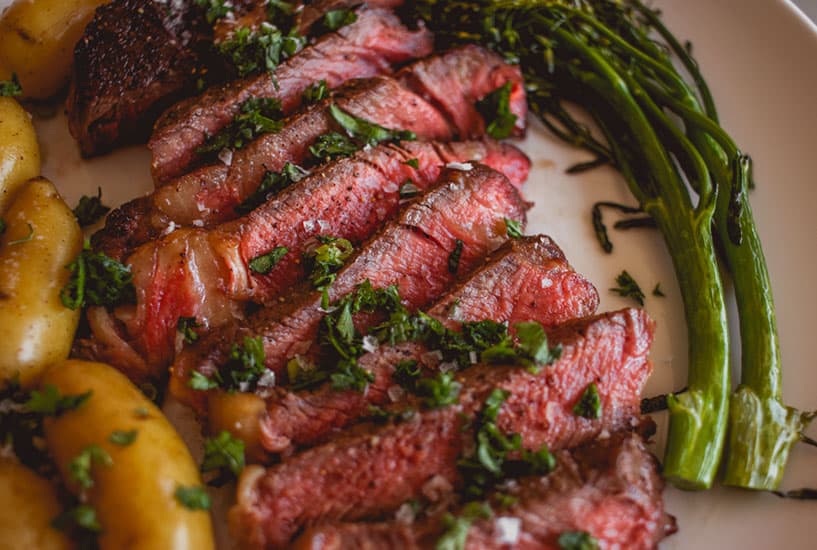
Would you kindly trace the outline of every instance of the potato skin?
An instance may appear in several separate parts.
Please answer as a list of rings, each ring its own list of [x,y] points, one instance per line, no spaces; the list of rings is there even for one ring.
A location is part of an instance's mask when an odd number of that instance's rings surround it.
[[[61,90],[68,81],[72,64],[74,48],[97,7],[110,0],[16,0],[3,14],[0,20],[0,50],[3,54],[3,65],[0,69],[0,80],[9,79],[12,73],[16,73],[22,85],[24,97],[34,99],[47,99]]]
[[[0,459],[0,536],[0,550],[13,550],[23,548],[43,550],[60,550],[73,548],[71,541],[60,531],[50,526],[51,521],[62,512],[55,489],[49,482],[25,466],[7,459]]]
[[[123,374],[104,364],[73,360],[67,360],[51,367],[43,374],[42,385],[54,384],[63,395],[93,391],[91,397],[77,409],[45,421],[45,436],[49,451],[70,490],[76,491],[78,487],[70,481],[69,464],[87,445],[98,445],[109,453],[113,461],[111,466],[98,465],[91,469],[95,484],[87,493],[89,503],[94,506],[103,531],[99,538],[101,550],[126,549],[207,550],[214,547],[210,515],[207,511],[186,509],[175,499],[174,494],[178,486],[202,486],[199,471],[187,448],[160,410],[147,399]],[[114,430],[131,431],[138,430],[136,440],[127,447],[111,443],[108,438]]]
[[[9,97],[0,97],[0,216],[6,210],[14,194],[24,182],[39,175],[41,167],[40,152],[35,131],[28,113],[23,109],[17,101]]]
[[[65,308],[59,296],[61,288],[69,281],[70,273],[65,267],[81,252],[82,234],[74,215],[48,180],[39,178],[27,182],[18,192],[9,210],[3,216],[8,228],[0,237],[0,327],[4,327],[0,339],[0,379],[6,380],[19,372],[22,385],[29,387],[45,366],[67,358],[81,312]],[[31,233],[31,240],[9,245],[14,240],[25,239]]]

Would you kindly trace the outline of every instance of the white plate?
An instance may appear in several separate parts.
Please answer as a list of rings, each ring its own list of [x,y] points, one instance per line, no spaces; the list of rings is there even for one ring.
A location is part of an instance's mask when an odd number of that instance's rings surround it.
[[[751,199],[773,281],[784,364],[784,387],[786,403],[803,409],[817,408],[817,375],[811,313],[817,311],[817,269],[814,222],[817,203],[817,111],[814,100],[817,83],[817,29],[784,0],[662,0],[654,3],[664,9],[666,23],[679,38],[693,40],[694,50],[716,99],[724,126],[754,159],[758,187]],[[652,355],[656,370],[647,387],[646,395],[668,392],[685,386],[686,339],[682,307],[671,265],[659,235],[651,231],[610,232],[616,248],[611,256],[602,254],[590,227],[590,206],[596,199],[635,203],[624,185],[610,169],[599,170],[576,177],[565,176],[564,169],[586,155],[561,145],[535,125],[522,145],[535,164],[524,194],[537,203],[530,215],[529,233],[549,233],[563,247],[575,268],[596,284],[602,296],[602,311],[630,304],[608,292],[616,274],[626,268],[647,291],[660,282],[667,298],[647,297],[646,307],[659,324]],[[670,488],[666,490],[667,509],[677,517],[680,532],[666,541],[663,548],[817,548],[817,502],[780,501],[776,496],[719,488],[703,493],[686,493]],[[143,147],[132,147],[92,161],[82,161],[62,116],[36,123],[44,156],[43,174],[52,179],[72,206],[84,194],[92,195],[100,185],[107,204],[118,204],[151,189],[148,151]],[[798,444],[792,454],[783,487],[817,486],[817,450]],[[660,414],[656,449],[660,456],[664,440],[665,418]],[[738,349],[737,332],[732,340]],[[11,1],[0,0],[0,8]]]

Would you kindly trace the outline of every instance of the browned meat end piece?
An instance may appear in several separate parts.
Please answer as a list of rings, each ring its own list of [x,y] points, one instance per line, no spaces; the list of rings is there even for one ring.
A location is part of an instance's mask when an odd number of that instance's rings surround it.
[[[460,251],[458,273],[467,273],[481,261],[486,254],[500,246],[506,238],[505,218],[524,223],[526,206],[515,188],[502,174],[482,165],[475,164],[470,171],[448,169],[443,172],[437,185],[405,210],[351,258],[327,291],[332,302],[353,291],[356,285],[368,280],[375,289],[397,284],[404,305],[412,309],[422,307],[438,298],[453,281],[456,274],[449,269],[449,257],[457,247]],[[267,368],[273,371],[279,380],[283,377],[287,361],[298,355],[308,355],[315,344],[320,322],[324,315],[321,291],[301,288],[293,291],[259,312],[243,324],[236,323],[216,331],[178,356],[172,369],[171,392],[183,402],[202,404],[206,392],[192,392],[187,385],[193,369],[209,376],[226,363],[232,344],[243,342],[246,337],[263,339]]]
[[[534,320],[547,327],[593,314],[598,304],[598,295],[594,286],[570,267],[562,252],[549,237],[539,236],[511,240],[493,254],[484,265],[459,284],[428,310],[428,314],[455,330],[462,322],[490,320],[508,323],[512,332],[514,323]],[[275,453],[290,453],[293,446],[312,445],[367,415],[370,405],[378,406],[401,401],[395,394],[394,367],[402,361],[413,360],[429,370],[438,366],[439,358],[421,344],[407,343],[392,347],[385,346],[360,358],[357,364],[375,374],[375,379],[363,393],[355,391],[339,391],[326,384],[317,389],[292,392],[282,388],[268,398],[267,414],[261,420],[261,443],[267,451]],[[211,416],[211,421],[218,425],[226,424]]]
[[[557,452],[557,468],[545,477],[522,478],[503,489],[501,494],[515,498],[517,502],[508,507],[493,506],[493,517],[477,520],[468,528],[465,548],[469,550],[498,550],[511,547],[522,550],[560,550],[559,537],[567,533],[586,532],[604,548],[625,548],[633,550],[654,550],[660,541],[675,531],[675,519],[666,513],[662,496],[664,484],[660,476],[655,458],[648,452],[640,435],[630,433],[616,435],[573,450]],[[299,538],[293,547],[297,550],[432,550],[445,531],[439,516],[427,520],[328,524],[311,528]],[[454,509],[453,513],[460,516],[461,510]]]
[[[407,500],[422,498],[430,483],[443,492],[450,492],[461,484],[456,462],[474,436],[472,419],[496,387],[509,393],[499,410],[495,424],[501,432],[520,434],[523,447],[536,451],[545,444],[553,451],[585,444],[598,436],[632,428],[640,423],[640,394],[652,367],[647,357],[655,325],[643,310],[627,309],[563,325],[549,333],[551,340],[563,346],[560,359],[537,372],[514,366],[474,366],[455,375],[462,386],[457,404],[441,409],[418,412],[408,421],[356,433],[343,434],[328,443],[302,452],[267,470],[248,468],[241,478],[237,504],[231,512],[231,526],[244,545],[251,548],[283,548],[301,528],[325,521],[372,519],[392,513]],[[592,382],[596,385],[600,401],[600,418],[587,418],[574,414],[573,407]]]

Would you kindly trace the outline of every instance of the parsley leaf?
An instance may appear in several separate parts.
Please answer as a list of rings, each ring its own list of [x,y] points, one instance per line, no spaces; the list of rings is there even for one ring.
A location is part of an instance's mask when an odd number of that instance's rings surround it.
[[[352,244],[346,239],[328,236],[318,236],[317,239],[320,245],[304,253],[305,267],[309,274],[312,285],[318,289],[327,288],[334,280],[337,272],[344,264],[354,251]]]
[[[210,379],[199,372],[194,370],[195,371],[191,371],[190,379],[188,381],[188,386],[192,389],[198,391],[206,391],[218,388],[219,386],[219,381],[215,378],[221,378],[218,376]]]
[[[547,336],[542,326],[537,322],[521,322],[514,325],[517,334],[518,344],[518,349],[523,357],[531,361],[536,365],[547,365],[558,359],[561,355],[561,346],[549,347]]]
[[[109,435],[108,439],[111,443],[122,446],[127,446],[132,444],[136,439],[138,435],[138,430],[135,429],[127,431],[119,430],[115,430]]]
[[[313,145],[308,148],[311,154],[319,159],[331,160],[345,156],[349,156],[356,152],[359,148],[350,138],[337,132],[329,132],[318,137]]]
[[[306,38],[298,34],[295,29],[286,35],[274,25],[264,21],[258,30],[253,30],[247,27],[243,27],[236,30],[229,39],[218,45],[219,52],[235,69],[240,78],[264,70],[273,72],[282,60],[290,57],[302,49],[306,42]]]
[[[91,506],[86,504],[78,504],[78,505],[67,509],[52,520],[51,526],[58,530],[65,531],[69,530],[71,526],[75,526],[82,530],[92,533],[99,533],[102,529],[97,517],[95,509]],[[85,548],[82,544],[78,546]],[[92,542],[96,542],[94,538]]]
[[[510,238],[517,239],[522,237],[524,233],[523,232],[520,222],[508,218],[504,218],[506,229],[507,236]]]
[[[573,407],[573,412],[578,416],[590,419],[596,419],[601,418],[601,402],[596,383],[590,383]]]
[[[264,177],[261,183],[254,193],[247,198],[235,208],[236,213],[243,215],[247,214],[263,204],[273,196],[294,183],[299,181],[308,175],[307,171],[297,165],[287,162],[280,172],[267,172]]]
[[[232,390],[247,391],[266,372],[265,361],[265,352],[262,338],[260,336],[255,338],[245,337],[242,345],[233,344],[226,369],[229,374],[227,389]]]
[[[110,207],[102,204],[101,199],[102,194],[101,187],[98,187],[98,193],[96,197],[90,197],[83,195],[80,199],[78,205],[72,210],[81,227],[86,227],[92,225],[98,221],[106,214],[110,211]]]
[[[69,281],[60,292],[60,297],[64,305],[70,309],[75,309],[89,305],[111,306],[124,302],[132,302],[136,299],[130,268],[102,253],[93,252],[86,241],[85,247],[77,258],[65,267],[72,272]]]
[[[277,246],[273,250],[266,254],[255,257],[249,262],[248,266],[250,270],[258,274],[268,274],[272,269],[289,251],[287,247],[281,246]]]
[[[30,412],[52,416],[59,416],[65,412],[73,410],[77,408],[90,398],[93,392],[89,391],[81,394],[73,395],[61,395],[57,387],[51,384],[46,384],[41,391],[32,391],[29,399],[24,406]]]
[[[328,31],[335,31],[345,26],[355,22],[358,18],[356,13],[349,9],[335,9],[326,12],[322,20],[322,27]]]
[[[421,374],[421,369],[416,360],[401,360],[395,367],[394,372],[392,377],[395,382],[402,387],[412,392],[416,390],[416,386]]]
[[[484,118],[486,125],[486,133],[496,139],[503,139],[509,137],[513,131],[517,116],[511,112],[510,107],[511,81],[509,81],[486,96],[477,103],[477,108]]]
[[[456,239],[454,248],[450,254],[448,258],[448,271],[453,274],[456,275],[458,271],[460,261],[463,248],[463,241],[459,239]]]
[[[11,79],[4,81],[0,81],[0,97],[13,97],[22,95],[23,91],[16,73],[12,73]]]
[[[639,285],[627,271],[623,270],[616,278],[617,287],[609,289],[623,297],[627,297],[631,298],[643,307],[645,296]]]
[[[358,366],[356,360],[352,359],[340,360],[335,370],[330,376],[332,388],[339,391],[350,390],[354,390],[358,392],[362,392],[366,389],[367,385],[375,380],[374,374],[369,371]]]
[[[415,157],[407,160],[402,163],[406,165],[407,165],[415,169],[419,169],[419,159]]]
[[[111,466],[113,463],[111,456],[102,448],[96,445],[88,445],[77,456],[73,458],[69,464],[70,479],[78,484],[83,490],[88,489],[94,486],[94,481],[91,476],[91,470],[93,465],[98,465]]]
[[[241,473],[245,466],[245,445],[243,441],[232,436],[229,431],[223,430],[215,437],[207,438],[204,443],[204,457],[201,466],[201,471],[206,472],[214,470],[226,470],[236,477]]]
[[[178,486],[174,494],[175,498],[181,505],[191,510],[209,510],[211,505],[211,501],[209,496],[203,487],[195,486]]]
[[[459,395],[462,385],[454,379],[454,375],[450,372],[441,372],[434,378],[425,378],[419,381],[417,385],[417,391],[423,398],[423,404],[429,408],[441,408],[458,402]]]
[[[199,334],[194,330],[202,326],[197,322],[195,317],[181,317],[177,320],[177,324],[176,328],[177,332],[181,334],[185,343],[190,344],[195,343],[199,338]]]
[[[470,502],[463,507],[461,513],[457,516],[447,513],[443,516],[442,520],[445,530],[437,542],[435,548],[437,550],[464,550],[467,539],[468,530],[473,522],[478,519],[486,519],[492,516],[493,512],[488,504],[483,502]]]
[[[566,531],[561,534],[558,539],[559,547],[563,550],[598,550],[599,546],[598,541],[588,533],[584,531]]]
[[[196,153],[204,155],[218,154],[225,149],[237,150],[242,148],[260,136],[266,134],[279,132],[283,126],[280,101],[274,98],[260,97],[254,97],[245,101],[231,123],[212,137],[203,145],[196,148]]]
[[[326,80],[323,79],[312,84],[305,89],[302,96],[304,104],[315,104],[329,96],[329,89]]]
[[[374,146],[382,142],[405,140],[416,140],[416,134],[410,131],[402,130],[392,130],[345,112],[333,103],[329,108],[330,113],[335,120],[347,133],[352,138],[360,141],[364,144]]]
[[[227,0],[194,0],[195,4],[205,10],[206,21],[210,24],[214,23],[218,19],[225,17],[232,9],[232,4]]]

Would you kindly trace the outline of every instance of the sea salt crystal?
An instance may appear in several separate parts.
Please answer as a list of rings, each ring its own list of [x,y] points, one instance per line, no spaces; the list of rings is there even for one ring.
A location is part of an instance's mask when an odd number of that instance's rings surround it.
[[[227,148],[223,148],[219,153],[218,158],[221,162],[227,166],[231,166],[233,158],[233,151]]]
[[[458,170],[463,171],[469,171],[473,169],[473,164],[469,163],[449,162],[451,163],[446,164],[446,168]]]
[[[541,280],[541,288],[548,288],[552,286],[553,286],[553,281],[547,277],[543,277]]]
[[[389,398],[392,402],[397,402],[401,400],[405,395],[405,390],[398,385],[391,385],[387,390],[387,394]]]
[[[373,352],[377,350],[379,343],[376,337],[371,335],[365,335],[362,340],[362,345],[363,349],[367,352]]]
[[[395,521],[405,524],[412,524],[414,521],[416,516],[414,508],[411,503],[407,502],[401,505],[398,509],[395,514]]]
[[[495,523],[497,534],[496,540],[498,544],[506,544],[513,545],[517,543],[519,539],[521,530],[521,519],[516,517],[497,517]]]

